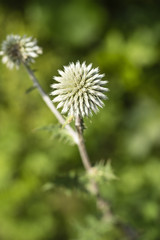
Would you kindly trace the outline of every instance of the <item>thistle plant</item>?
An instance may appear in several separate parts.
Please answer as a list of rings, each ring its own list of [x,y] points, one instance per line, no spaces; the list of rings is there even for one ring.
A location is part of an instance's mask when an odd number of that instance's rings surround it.
[[[58,70],[60,76],[53,77],[56,82],[51,85],[52,90],[50,94],[54,97],[52,101],[42,88],[39,83],[33,71],[30,66],[38,55],[42,53],[42,49],[37,45],[37,41],[31,37],[22,36],[16,35],[9,35],[6,39],[2,44],[2,48],[0,55],[2,55],[2,62],[7,65],[8,68],[11,69],[15,66],[17,69],[22,64],[25,68],[34,85],[38,90],[42,98],[51,111],[56,117],[60,123],[67,129],[69,133],[73,138],[75,143],[77,144],[84,167],[88,173],[89,173],[92,168],[90,160],[87,152],[83,135],[84,126],[83,121],[84,117],[88,117],[92,115],[92,112],[98,113],[98,108],[104,106],[103,100],[107,98],[105,94],[109,89],[103,86],[108,82],[103,80],[104,74],[99,74],[99,68],[92,68],[92,63],[87,66],[84,61],[81,65],[79,61],[72,63],[68,66],[64,66],[64,71]],[[112,216],[108,202],[101,197],[97,183],[92,178],[91,183],[91,187],[90,191],[95,195],[97,199],[97,203],[99,207],[107,218]],[[61,114],[68,114],[69,118],[75,121],[76,131],[69,125],[70,121],[64,119],[57,109],[61,108],[62,108]],[[57,108],[54,106],[54,102],[58,102]]]
[[[78,147],[82,162],[87,174],[88,181],[90,181],[90,186],[89,190],[95,197],[99,209],[101,210],[102,216],[101,220],[105,219],[108,223],[112,221],[126,233],[127,239],[135,239],[130,237],[130,229],[134,234],[134,230],[117,220],[111,211],[111,207],[107,200],[102,197],[97,184],[103,180],[107,181],[115,178],[110,165],[111,164],[105,165],[101,163],[99,165],[92,167],[90,159],[87,152],[83,135],[84,127],[84,118],[92,116],[92,112],[97,113],[104,105],[103,100],[108,99],[105,93],[109,90],[105,86],[108,81],[103,80],[104,74],[99,74],[99,68],[92,68],[92,64],[86,65],[85,61],[81,64],[78,60],[76,63],[72,63],[68,66],[64,66],[64,70],[58,70],[59,76],[53,76],[54,82],[51,86],[52,89],[50,95],[54,98],[51,100],[50,98],[45,92],[39,83],[31,67],[31,65],[34,61],[42,52],[42,48],[37,45],[37,40],[30,37],[16,35],[10,34],[2,44],[0,54],[2,57],[2,61],[9,69],[18,68],[22,65],[24,66],[29,76],[33,83],[33,87],[36,87],[40,94],[43,100],[62,126],[63,129],[65,127]],[[75,130],[70,125],[71,119],[75,121]],[[66,121],[61,114],[65,114],[69,116]],[[57,108],[53,105],[57,102]],[[62,108],[61,113],[57,109]]]
[[[56,96],[53,98],[53,102],[59,102],[56,108],[62,108],[61,114],[69,113],[68,114],[69,117],[73,117],[75,121],[75,124],[79,141],[79,145],[78,145],[80,153],[84,166],[87,170],[91,170],[91,166],[89,158],[86,150],[84,141],[83,136],[83,130],[84,126],[83,122],[83,118],[92,115],[92,111],[97,113],[99,107],[103,107],[104,105],[103,100],[107,98],[104,93],[109,89],[103,86],[108,82],[103,80],[104,74],[99,74],[99,68],[92,68],[92,64],[89,64],[88,67],[84,61],[81,65],[78,60],[76,63],[72,63],[68,66],[64,66],[64,71],[58,70],[60,76],[54,76],[53,78],[57,83],[52,84],[51,87],[53,90],[51,93],[52,96]]]
[[[103,86],[108,82],[103,80],[104,74],[99,74],[99,68],[92,68],[92,64],[89,64],[88,67],[84,61],[81,65],[78,60],[76,63],[72,63],[68,66],[64,66],[64,71],[58,70],[60,76],[54,76],[53,78],[57,83],[52,84],[51,87],[54,90],[50,93],[53,97],[54,95],[53,102],[59,102],[56,108],[62,108],[61,114],[65,114],[68,113],[68,116],[73,118],[75,122],[75,125],[78,137],[78,147],[84,167],[89,174],[92,170],[91,162],[88,155],[86,148],[85,143],[83,136],[84,125],[83,120],[84,117],[89,117],[93,112],[98,113],[98,107],[103,107],[104,105],[103,101],[107,98],[105,94],[109,89]],[[103,199],[100,195],[98,186],[96,181],[92,180],[90,190],[93,194],[97,196],[97,204],[100,209],[104,212],[104,217],[105,215],[109,219],[112,215],[110,211],[110,207],[107,201]]]

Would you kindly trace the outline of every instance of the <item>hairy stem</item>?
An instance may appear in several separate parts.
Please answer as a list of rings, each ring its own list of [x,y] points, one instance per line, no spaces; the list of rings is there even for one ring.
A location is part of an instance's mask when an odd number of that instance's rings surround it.
[[[77,116],[76,120],[75,118],[75,124],[78,136],[79,141],[78,142],[78,147],[82,161],[83,165],[87,172],[88,172],[91,170],[92,166],[87,152],[84,140],[83,133],[84,126],[83,125],[83,120],[80,116]],[[104,217],[109,220],[112,216],[112,214],[110,210],[110,206],[108,202],[105,199],[104,200],[100,194],[99,189],[97,184],[93,179],[91,182],[91,192],[96,196],[97,200],[97,204],[98,208],[102,211]]]
[[[102,197],[99,191],[99,188],[97,184],[93,179],[91,182],[91,187],[90,192],[96,196],[97,206],[101,211],[103,219],[107,222],[114,221],[115,225],[121,229],[125,234],[128,240],[138,240],[139,236],[137,233],[131,226],[127,225],[120,221],[116,219],[116,216],[112,213],[110,205],[108,201]],[[87,152],[83,135],[84,126],[83,124],[83,120],[79,115],[75,120],[75,124],[78,136],[78,147],[82,161],[84,167],[87,172],[89,172],[92,168],[92,166]]]
[[[77,131],[79,141],[78,142],[78,148],[81,156],[82,162],[86,171],[89,171],[91,169],[91,165],[90,161],[86,148],[84,141],[83,134],[83,121],[81,117],[80,119],[79,115],[76,119],[75,124]]]
[[[23,63],[23,64],[28,73],[30,78],[32,81],[34,85],[38,90],[43,100],[51,111],[56,117],[61,124],[63,125],[65,122],[65,120],[59,112],[54,105],[51,100],[42,88],[39,83],[37,79],[34,74],[33,70],[24,62]],[[77,133],[68,125],[65,126],[65,127],[73,138],[76,144],[78,144],[78,140]]]

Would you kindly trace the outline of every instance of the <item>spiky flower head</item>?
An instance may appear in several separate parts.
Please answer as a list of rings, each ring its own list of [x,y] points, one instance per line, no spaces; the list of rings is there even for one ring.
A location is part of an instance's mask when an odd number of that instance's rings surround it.
[[[39,54],[42,54],[42,50],[37,44],[37,43],[36,39],[32,39],[32,37],[29,37],[16,35],[10,34],[12,35],[8,35],[5,41],[3,41],[2,46],[2,50],[0,53],[1,56],[2,54],[2,62],[7,65],[7,67],[11,69],[15,66],[18,68],[21,62],[23,62],[27,64],[34,62],[34,58],[38,57]]]
[[[74,117],[78,116],[82,117],[92,115],[92,111],[96,113],[98,111],[98,107],[103,107],[103,100],[107,98],[104,93],[109,89],[103,86],[108,82],[103,80],[104,74],[99,74],[99,68],[92,68],[92,64],[89,64],[88,67],[84,61],[81,65],[78,60],[76,63],[72,63],[68,66],[64,66],[64,71],[58,70],[60,76],[55,76],[52,78],[58,82],[51,85],[54,90],[50,93],[54,96],[53,102],[59,102],[56,108],[62,108],[62,114],[68,113],[69,116],[74,116]]]

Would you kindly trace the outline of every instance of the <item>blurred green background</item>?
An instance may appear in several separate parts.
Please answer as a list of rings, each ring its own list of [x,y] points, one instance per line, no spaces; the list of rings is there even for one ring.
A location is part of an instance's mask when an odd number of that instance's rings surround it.
[[[119,180],[110,183],[106,182],[101,187],[102,194],[109,200],[116,215],[125,223],[130,225],[138,232],[140,240],[160,240],[160,234],[160,103],[160,16],[160,2],[151,0],[115,0],[109,1],[101,0],[97,1],[91,0],[48,0],[42,1],[34,0],[18,1],[0,0],[0,42],[4,40],[9,33],[32,36],[38,39],[38,43],[43,49],[43,54],[36,61],[33,67],[37,70],[36,75],[45,91],[49,93],[53,75],[57,75],[57,69],[61,69],[70,62],[79,60],[88,63],[92,62],[94,67],[99,66],[100,72],[105,74],[109,82],[108,86],[110,90],[108,94],[109,100],[105,102],[105,107],[96,115],[86,121],[87,128],[85,132],[86,143],[93,165],[102,160],[111,159],[113,169]],[[23,67],[18,70],[9,71],[4,65],[0,64],[0,240],[7,240],[98,240],[135,239],[130,232],[130,238],[125,237],[119,229],[111,228],[98,220],[94,199],[90,196],[79,190],[77,176],[84,171],[78,151],[76,146],[71,146],[52,137],[49,132],[35,130],[44,126],[57,123],[56,119],[47,108],[36,90],[26,95],[26,90],[31,87],[31,82]]]

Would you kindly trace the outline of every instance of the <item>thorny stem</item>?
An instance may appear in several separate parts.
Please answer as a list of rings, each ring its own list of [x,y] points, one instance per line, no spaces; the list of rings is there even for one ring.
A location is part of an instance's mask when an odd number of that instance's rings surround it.
[[[97,184],[93,179],[91,182],[92,188],[90,189],[91,193],[95,195],[96,197],[97,203],[97,207],[101,210],[103,219],[107,221],[107,222],[114,221],[117,226],[118,227],[124,232],[128,240],[138,240],[139,237],[137,233],[131,226],[127,225],[116,219],[111,211],[111,209],[110,205],[107,200],[104,199],[101,195],[99,191],[99,188]],[[78,136],[78,148],[81,156],[82,162],[86,171],[89,172],[92,168],[92,167],[86,148],[84,140],[83,133],[84,127],[83,120],[80,116],[76,116],[78,117],[75,120],[75,124]]]
[[[84,126],[83,124],[83,120],[80,116],[77,116],[76,120],[75,118],[75,124],[78,136],[79,141],[78,142],[78,147],[82,161],[83,165],[87,172],[88,172],[91,170],[92,166],[87,152],[84,140],[83,133]],[[97,184],[93,179],[91,183],[92,184],[91,189],[90,191],[96,196],[97,200],[97,205],[102,212],[104,217],[108,220],[111,218],[112,218],[112,214],[110,210],[110,206],[108,202],[102,198],[99,192],[99,189]]]
[[[77,131],[79,141],[78,142],[78,148],[81,156],[82,162],[86,171],[89,171],[91,169],[91,165],[90,161],[85,145],[83,135],[83,119],[78,116],[75,120],[75,124]]]
[[[24,62],[23,63],[23,64],[27,71],[31,80],[32,80],[34,85],[38,90],[42,98],[48,107],[62,125],[65,123],[65,120],[56,108],[49,97],[48,96],[44,91],[40,85],[37,79],[34,74],[33,70]],[[68,125],[65,126],[65,127],[73,138],[76,144],[78,144],[78,140],[77,133]]]

